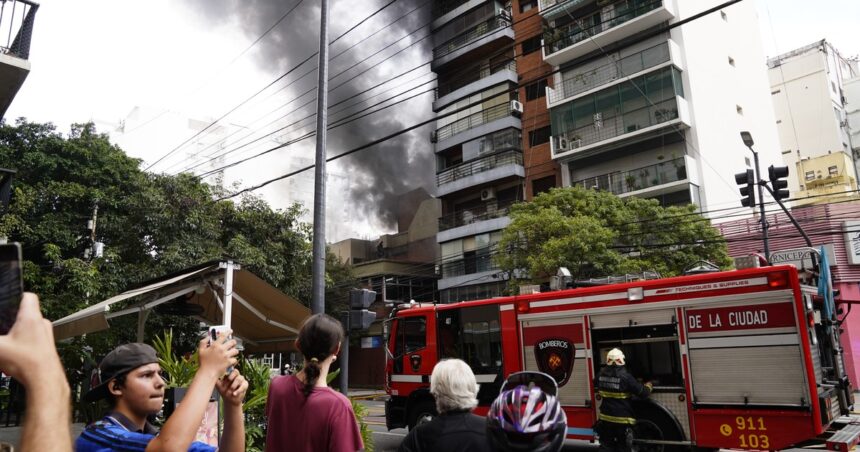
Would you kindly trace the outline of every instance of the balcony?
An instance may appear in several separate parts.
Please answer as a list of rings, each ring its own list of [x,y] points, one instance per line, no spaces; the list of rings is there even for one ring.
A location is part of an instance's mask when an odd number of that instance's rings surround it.
[[[30,71],[29,54],[32,34],[36,12],[38,11],[39,5],[28,0],[3,0],[0,4],[0,118],[4,115]]]
[[[438,86],[435,92],[436,97],[433,106],[434,111],[438,111],[451,103],[471,94],[485,90],[496,85],[508,82],[518,83],[515,59],[506,62],[495,64],[486,61],[476,69]]]
[[[539,12],[544,19],[550,21],[564,15],[570,14],[577,8],[589,3],[594,0],[539,0]]]
[[[439,45],[433,49],[433,60],[430,67],[434,72],[440,67],[474,50],[498,39],[502,38],[507,42],[512,42],[514,38],[510,15],[503,13],[478,24],[466,31]]]
[[[504,203],[506,204],[491,203],[487,203],[479,207],[471,209],[466,209],[443,216],[439,218],[439,231],[443,231],[475,223],[507,216],[511,206],[516,202]],[[440,243],[445,240],[439,240]]]
[[[603,190],[619,196],[630,194],[635,194],[647,197],[650,192],[674,183],[687,180],[688,176],[686,157],[678,158],[626,171],[619,171],[578,180],[572,183],[573,186],[579,186],[589,189]]]
[[[442,278],[449,278],[466,275],[471,275],[500,269],[493,259],[493,253],[486,251],[484,254],[471,256],[459,260],[449,261],[443,261],[441,266],[442,274]]]
[[[463,189],[480,185],[510,177],[525,177],[522,151],[518,149],[510,149],[457,165],[447,169],[437,174],[437,198]]]
[[[616,82],[641,75],[644,71],[665,65],[671,61],[677,66],[676,61],[680,61],[680,51],[677,45],[672,41],[667,41],[620,59],[592,69],[581,69],[577,68],[563,72],[561,76],[562,82],[553,87],[547,88],[547,102],[548,108],[552,108],[574,97]]]
[[[605,119],[595,119],[593,124],[567,131],[551,138],[551,143],[553,158],[572,156],[583,157],[598,153],[600,149],[609,146],[619,146],[665,134],[670,133],[678,128],[690,128],[689,109],[687,101],[680,97],[675,97],[664,101]]]
[[[448,148],[453,145],[474,139],[498,130],[511,127],[521,129],[521,121],[517,118],[512,117],[511,101],[504,102],[487,108],[439,128],[432,132],[432,140],[437,143],[436,148],[437,152]],[[493,127],[494,130],[486,130],[489,128],[483,126],[498,122],[498,127]]]
[[[674,0],[623,0],[601,8],[603,13],[594,15],[587,19],[581,19],[553,29],[549,38],[544,40],[543,55],[545,62],[558,67],[566,62],[611,45],[625,38],[675,18],[674,9]]]

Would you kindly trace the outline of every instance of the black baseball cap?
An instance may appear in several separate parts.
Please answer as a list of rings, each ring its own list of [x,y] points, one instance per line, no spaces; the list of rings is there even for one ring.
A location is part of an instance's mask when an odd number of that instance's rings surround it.
[[[110,352],[104,357],[99,366],[99,374],[98,383],[95,385],[84,395],[83,400],[87,402],[93,402],[105,398],[109,395],[108,384],[113,378],[129,372],[141,366],[158,362],[156,352],[151,346],[141,343],[131,343],[119,346]]]

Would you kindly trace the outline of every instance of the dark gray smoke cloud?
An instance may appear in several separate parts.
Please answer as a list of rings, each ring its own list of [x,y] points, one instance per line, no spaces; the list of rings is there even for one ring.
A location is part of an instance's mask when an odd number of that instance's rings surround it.
[[[372,219],[387,230],[395,227],[396,198],[401,194],[423,186],[430,194],[435,192],[435,157],[428,139],[431,124],[344,159],[340,164],[350,175],[351,187],[342,202],[349,202],[355,216]],[[319,2],[305,0],[278,26],[254,47],[252,55],[256,64],[274,78],[300,62],[318,49],[319,17]],[[431,117],[432,96],[426,95],[346,125],[328,133],[328,152],[331,156],[382,137]],[[298,1],[294,0],[190,0],[188,4],[198,16],[214,26],[238,24],[250,39],[256,39]],[[380,60],[412,42],[403,42],[332,80],[332,86],[374,65],[372,70],[332,92],[329,97],[330,104],[352,96],[392,76],[429,60],[432,52],[429,38],[379,65]],[[375,51],[429,22],[430,18],[429,6],[425,6],[331,62],[330,77],[359,61],[363,61]],[[385,0],[365,1],[342,0],[331,2],[329,37],[333,39],[389,1]],[[422,0],[400,0],[331,46],[330,55],[334,55],[416,7],[426,2]],[[314,72],[281,96],[286,100],[316,85],[316,76]],[[316,66],[315,58],[287,79],[291,80]],[[412,37],[416,40],[430,32],[425,27]],[[428,71],[428,66],[410,74],[410,78]],[[347,110],[353,113],[369,104],[361,104]],[[329,201],[334,202],[340,194],[330,192]],[[368,101],[374,103],[389,97],[384,95]],[[330,123],[347,112],[330,117]],[[381,91],[376,90],[362,96],[373,96]],[[433,85],[425,85],[416,91],[424,91]],[[304,111],[313,112],[315,108],[310,106]],[[393,81],[388,87],[402,82]],[[422,78],[417,84],[430,78]]]

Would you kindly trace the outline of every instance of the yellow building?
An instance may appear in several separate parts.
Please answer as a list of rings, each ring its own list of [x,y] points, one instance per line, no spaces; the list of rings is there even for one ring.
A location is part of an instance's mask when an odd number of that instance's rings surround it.
[[[791,197],[796,200],[792,203],[794,207],[818,204],[822,204],[849,199],[860,199],[860,195],[855,191],[858,189],[854,165],[849,154],[841,151],[827,154],[800,160],[795,163],[794,173],[797,177],[800,190],[796,193],[792,193]]]

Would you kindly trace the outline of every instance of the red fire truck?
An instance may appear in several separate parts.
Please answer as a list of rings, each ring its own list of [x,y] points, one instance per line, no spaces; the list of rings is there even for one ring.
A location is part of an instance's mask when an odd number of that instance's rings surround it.
[[[399,306],[387,321],[386,418],[388,428],[411,427],[435,415],[434,401],[429,392],[429,377],[435,364],[443,358],[459,358],[470,364],[480,385],[478,414],[484,414],[508,374],[523,370],[538,370],[553,376],[559,385],[559,397],[568,417],[568,439],[591,440],[600,402],[592,383],[610,348],[621,348],[626,355],[628,368],[633,375],[656,383],[651,399],[636,402],[637,435],[653,448],[673,447],[726,448],[776,450],[813,440],[845,422],[853,406],[852,390],[844,368],[838,330],[839,315],[827,307],[814,286],[802,285],[795,267],[774,266],[614,284],[451,304],[416,303]],[[851,424],[831,446],[850,447],[857,437]]]

